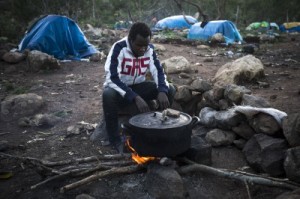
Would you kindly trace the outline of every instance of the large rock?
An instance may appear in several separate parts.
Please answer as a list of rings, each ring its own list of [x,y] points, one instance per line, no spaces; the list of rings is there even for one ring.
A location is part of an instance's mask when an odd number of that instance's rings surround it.
[[[218,100],[217,101],[214,97],[214,93],[213,90],[211,90],[204,92],[203,95],[202,103],[206,105],[208,107],[209,107],[213,108],[217,110],[219,109],[219,105]]]
[[[265,99],[261,97],[256,96],[247,94],[245,94],[242,96],[242,100],[241,104],[246,105],[252,106],[253,107],[266,108],[271,107],[270,103]]]
[[[284,163],[285,152],[288,147],[287,143],[284,139],[274,138],[270,136],[263,134],[256,134],[248,141],[243,149],[243,152],[245,156],[247,161],[252,168],[260,172],[265,172],[273,176],[279,176],[284,174],[283,161]]]
[[[208,107],[203,107],[205,108],[202,108],[199,114],[200,122],[203,125],[207,127],[214,128],[218,127],[217,126],[217,124],[215,118],[215,114],[218,112],[212,108]]]
[[[256,135],[256,133],[252,127],[246,122],[241,122],[240,124],[232,128],[233,133],[234,132],[241,137],[247,140],[251,138],[255,133]]]
[[[40,108],[44,105],[44,101],[42,97],[33,93],[29,93],[27,94],[15,95],[7,97],[4,101],[1,102],[1,115],[3,119],[7,120],[15,118],[15,119],[18,118],[26,116],[32,115],[40,110]]]
[[[294,147],[296,148],[291,148],[287,150],[286,155],[286,157],[284,163],[284,167],[286,174],[289,179],[297,182],[300,183],[300,147]]]
[[[197,78],[199,79],[195,79],[191,84],[191,88],[192,87],[197,91],[202,92],[202,93],[212,89],[212,85],[207,81],[202,79]]]
[[[254,79],[258,78],[264,75],[264,67],[261,61],[253,56],[254,55],[248,55],[233,61],[235,62],[228,63],[222,66],[217,72],[214,78],[213,77],[213,82],[217,85],[238,84],[243,81],[250,81]]]
[[[254,116],[249,122],[250,126],[254,129],[256,133],[263,133],[269,135],[273,135],[282,133],[281,131],[281,127],[278,123],[275,118],[268,114],[262,112],[255,115]]]
[[[231,128],[236,126],[243,121],[247,120],[246,119],[246,117],[242,114],[237,112],[232,109],[228,109],[230,110],[223,111],[219,111],[214,115],[216,122],[218,128],[226,130],[230,130]]]
[[[193,98],[191,89],[187,86],[179,86],[177,89],[177,91],[174,97],[175,100],[179,102],[189,102]]]
[[[199,136],[195,136],[194,134],[191,138],[191,145],[189,149],[184,153],[182,154],[184,158],[185,157],[186,157],[191,160],[200,164],[209,165],[211,165],[212,160],[211,158],[212,148],[210,144],[202,138]]]
[[[234,84],[230,84],[225,86],[224,95],[225,99],[226,99],[233,103],[237,105],[241,103],[243,95],[246,94],[251,94],[251,90],[250,90],[243,86],[239,86]]]
[[[192,95],[192,97],[190,101],[181,103],[180,105],[181,105],[183,112],[187,113],[191,115],[196,115],[194,114],[198,115],[199,113],[198,109],[197,111],[198,102],[201,101],[202,97],[202,95],[198,93],[199,94]]]
[[[176,56],[168,59],[164,60],[161,62],[164,66],[168,74],[171,74],[183,72],[189,72],[190,70],[190,64],[188,60],[185,57],[181,56]]]
[[[233,108],[234,110],[243,114],[247,117],[248,120],[254,119],[252,118],[259,113],[264,113],[269,115],[273,117],[276,121],[280,127],[282,127],[282,123],[285,117],[287,117],[287,115],[286,113],[276,109],[272,108],[260,108],[248,106],[234,106]]]
[[[185,192],[182,180],[180,176],[173,168],[169,167],[162,166],[157,164],[153,164],[148,166],[147,174],[146,179],[146,188],[149,194],[153,197],[159,199],[167,198],[174,199],[172,198],[177,199],[184,198]]]
[[[27,58],[28,62],[27,70],[28,70],[32,72],[36,72],[40,70],[45,70],[58,69],[60,68],[60,64],[57,59],[52,56],[42,52],[35,50],[31,51],[30,51]]]
[[[205,138],[211,145],[216,147],[217,146],[226,146],[232,144],[236,137],[235,133],[234,133],[230,131],[224,131],[220,129],[214,129],[210,131],[209,131],[205,137]]]
[[[8,52],[6,53],[2,56],[2,58],[3,60],[9,63],[19,63],[21,61],[25,59],[26,55],[22,53],[18,52]]]
[[[290,115],[285,119],[284,118],[283,125],[283,129],[284,135],[288,142],[292,147],[300,146],[300,115],[299,113],[295,113]]]

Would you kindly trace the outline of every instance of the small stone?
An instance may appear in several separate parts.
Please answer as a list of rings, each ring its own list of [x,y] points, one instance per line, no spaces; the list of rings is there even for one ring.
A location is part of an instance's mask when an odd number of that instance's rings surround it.
[[[277,99],[277,95],[272,95],[271,94],[270,99],[274,100]]]

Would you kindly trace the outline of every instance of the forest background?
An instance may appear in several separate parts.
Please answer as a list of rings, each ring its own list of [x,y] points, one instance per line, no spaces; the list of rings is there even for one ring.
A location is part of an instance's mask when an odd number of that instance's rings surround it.
[[[194,16],[197,11],[196,7],[188,3],[184,0],[0,0],[0,40],[6,40],[12,42],[20,41],[26,30],[34,20],[43,15],[52,14],[64,15],[76,21],[81,26],[88,23],[96,27],[100,27],[113,28],[114,23],[119,20],[128,21],[142,21],[150,24],[154,17],[159,20],[168,16],[183,14],[175,2],[182,2],[182,9],[186,15],[190,15]],[[300,21],[300,0],[294,0],[284,1],[280,0],[188,0],[191,2],[200,6],[203,12],[209,16],[209,20],[224,19],[233,21],[240,30],[253,22],[260,21],[276,22],[279,25],[286,22]]]

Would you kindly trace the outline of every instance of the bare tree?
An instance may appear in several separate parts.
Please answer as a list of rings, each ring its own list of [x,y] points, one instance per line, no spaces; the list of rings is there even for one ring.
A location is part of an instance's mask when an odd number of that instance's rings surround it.
[[[202,29],[208,22],[208,15],[206,15],[203,11],[200,6],[195,3],[185,0],[174,0],[174,1],[177,5],[179,9],[180,9],[182,13],[184,18],[187,22],[188,23],[192,25],[193,23],[188,20],[185,15],[185,13],[182,7],[182,2],[184,2],[193,6],[197,8],[198,12],[203,19],[202,23],[201,24]]]
[[[226,8],[227,0],[214,0],[215,5],[217,10],[218,15],[216,19],[218,20],[219,19],[223,19],[224,17]]]

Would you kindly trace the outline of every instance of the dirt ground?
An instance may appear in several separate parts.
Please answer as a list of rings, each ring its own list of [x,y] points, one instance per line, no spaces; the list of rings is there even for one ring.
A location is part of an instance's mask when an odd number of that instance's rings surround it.
[[[67,114],[62,121],[51,128],[40,128],[36,127],[26,128],[19,127],[16,121],[0,121],[0,132],[9,132],[0,136],[0,140],[6,140],[10,147],[4,152],[17,156],[26,156],[55,161],[104,154],[112,154],[117,153],[108,147],[100,146],[91,142],[87,134],[83,134],[65,137],[67,128],[81,121],[94,124],[99,122],[102,117],[102,106],[101,99],[102,85],[104,78],[104,62],[69,62],[61,63],[61,69],[53,71],[44,71],[37,73],[29,73],[22,70],[26,61],[13,65],[0,61],[0,97],[1,101],[15,90],[20,89],[35,93],[43,97],[47,102],[45,107],[39,113],[52,113],[62,111]],[[25,166],[19,161],[0,157],[0,171],[12,171],[13,176],[7,180],[0,179],[0,198],[74,198],[80,194],[85,193],[96,198],[151,198],[143,186],[145,182],[145,173],[139,173],[115,177],[107,177],[62,194],[58,191],[64,185],[74,181],[71,177],[51,182],[34,190],[29,187],[43,180],[32,167]],[[246,87],[252,90],[253,95],[264,97],[273,107],[289,114],[300,111],[300,35],[284,35],[280,42],[260,44],[260,49],[253,54],[263,62],[266,76],[258,82],[244,83]],[[196,72],[189,75],[198,76],[210,80],[221,66],[237,58],[240,53],[238,48],[232,46],[226,47],[212,47],[208,49],[197,49],[195,45],[180,43],[163,43],[167,51],[159,54],[159,58],[163,60],[172,56],[184,56],[193,64],[200,63]],[[245,186],[239,182],[228,180],[205,174],[190,174],[182,177],[187,191],[187,198],[249,198]],[[214,155],[219,159],[212,165],[216,167],[235,169],[243,164],[239,160],[229,157],[236,149],[232,148],[220,148],[215,150]],[[276,188],[263,187],[256,185],[251,185],[250,190],[253,199],[272,199],[287,190]],[[174,83],[181,84],[186,83],[176,75],[168,76]],[[10,82],[14,89],[7,92],[4,86],[4,82]],[[213,57],[213,62],[204,62],[208,55]],[[46,139],[34,142],[27,142],[37,137]],[[233,58],[226,55],[229,51],[233,51]],[[260,82],[266,82],[270,86],[264,87]],[[71,77],[74,82],[67,81]],[[10,67],[15,67],[9,71]]]

